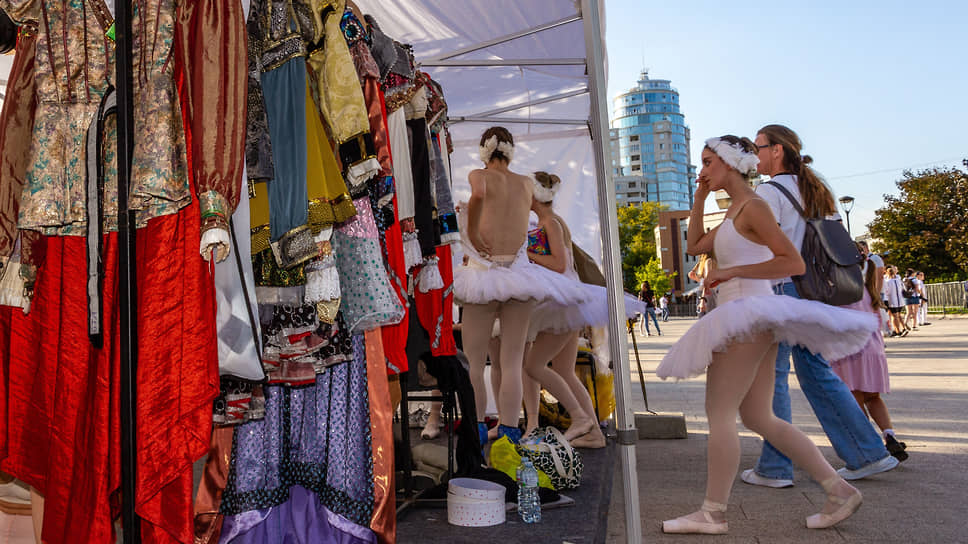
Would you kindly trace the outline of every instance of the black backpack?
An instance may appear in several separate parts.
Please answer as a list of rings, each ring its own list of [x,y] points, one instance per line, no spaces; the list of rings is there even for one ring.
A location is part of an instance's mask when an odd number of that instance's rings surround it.
[[[903,298],[910,298],[914,297],[916,293],[915,288],[913,282],[909,276],[902,281],[903,288],[901,293]]]
[[[806,222],[806,228],[801,249],[801,254],[806,266],[805,274],[791,277],[801,298],[818,301],[837,306],[852,304],[862,299],[864,287],[862,271],[863,257],[843,225],[837,221],[820,218],[807,218],[803,209],[791,193],[780,184],[771,181],[767,183],[776,187],[786,196]]]

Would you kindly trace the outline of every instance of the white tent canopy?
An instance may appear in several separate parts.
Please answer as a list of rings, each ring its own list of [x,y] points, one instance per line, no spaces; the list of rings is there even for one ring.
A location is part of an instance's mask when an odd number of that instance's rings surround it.
[[[593,256],[602,255],[609,290],[610,346],[615,368],[618,434],[625,492],[627,542],[641,541],[637,478],[634,453],[636,433],[629,410],[629,363],[625,332],[614,188],[611,184],[605,82],[604,8],[601,0],[501,0],[475,1],[429,0],[355,0],[362,11],[373,15],[386,34],[413,47],[418,64],[443,86],[455,149],[452,162],[455,200],[466,200],[470,193],[466,174],[479,167],[478,150],[479,136],[488,126],[505,125],[515,137],[515,156],[511,167],[517,172],[550,171],[563,179],[554,207],[568,222],[575,241]]]
[[[554,206],[571,227],[576,243],[597,259],[602,254],[598,215],[595,159],[588,125],[590,108],[589,78],[586,73],[583,19],[576,2],[569,0],[545,0],[540,2],[513,0],[492,0],[485,2],[414,0],[358,0],[359,9],[375,16],[383,31],[398,41],[413,45],[420,67],[443,86],[456,153],[451,156],[456,201],[466,200],[470,193],[466,175],[473,169],[482,167],[477,155],[480,135],[488,126],[504,125],[514,134],[516,147],[512,168],[520,172],[547,171],[557,174],[564,183]]]

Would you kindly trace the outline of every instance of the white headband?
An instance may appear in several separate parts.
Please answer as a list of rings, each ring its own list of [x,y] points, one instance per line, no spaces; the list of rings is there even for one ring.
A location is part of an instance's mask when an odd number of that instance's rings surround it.
[[[719,156],[725,163],[738,171],[745,176],[751,176],[755,174],[759,160],[756,155],[747,151],[740,144],[732,144],[718,137],[705,140],[705,145]]]
[[[543,203],[548,203],[552,202],[560,186],[560,182],[552,185],[552,187],[546,187],[539,182],[534,175],[527,176],[530,178],[534,187],[533,191],[533,195],[536,200]]]
[[[496,149],[502,152],[509,162],[513,159],[514,149],[510,143],[506,142],[502,142],[498,143],[497,135],[493,135],[486,140],[484,144],[479,147],[479,152],[480,160],[487,165]]]

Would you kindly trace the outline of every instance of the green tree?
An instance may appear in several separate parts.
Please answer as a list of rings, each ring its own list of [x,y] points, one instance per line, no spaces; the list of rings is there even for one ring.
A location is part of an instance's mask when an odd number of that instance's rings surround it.
[[[650,260],[656,258],[656,244],[654,230],[658,223],[658,215],[660,211],[664,211],[667,207],[656,202],[645,202],[638,205],[634,204],[618,208],[619,240],[622,263],[623,282],[625,289],[635,293],[639,290],[636,275],[637,270],[646,266]]]
[[[636,286],[640,285],[644,281],[648,281],[657,297],[668,292],[671,288],[671,280],[675,277],[677,273],[666,274],[662,269],[658,258],[653,258],[644,266],[635,270]]]
[[[884,254],[886,263],[895,265],[902,271],[908,267],[924,271],[927,281],[968,279],[968,178],[965,173],[955,168],[935,168],[916,172],[905,171],[897,186],[900,190],[900,196],[885,195],[886,206],[877,210],[875,219],[868,225],[870,235],[879,241],[872,246],[873,251]]]

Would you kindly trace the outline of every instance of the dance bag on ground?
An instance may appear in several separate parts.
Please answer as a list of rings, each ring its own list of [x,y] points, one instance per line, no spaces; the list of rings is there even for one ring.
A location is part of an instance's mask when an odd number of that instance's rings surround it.
[[[820,218],[810,218],[806,216],[802,207],[786,188],[775,182],[766,182],[780,190],[787,198],[805,221],[806,225],[801,254],[806,266],[805,274],[791,277],[799,295],[803,299],[814,300],[836,306],[842,306],[854,303],[862,299],[864,287],[862,269],[863,257],[843,225],[837,221]]]
[[[519,444],[516,451],[522,456],[528,456],[538,470],[548,475],[552,484],[558,492],[579,487],[583,470],[583,462],[581,453],[574,450],[558,429],[551,427],[544,427],[533,430],[527,437],[541,440],[535,444]]]

